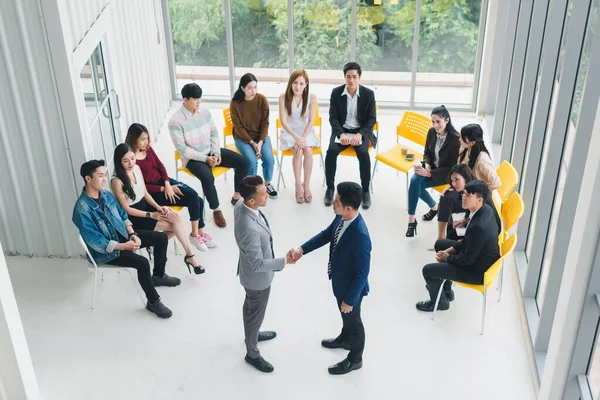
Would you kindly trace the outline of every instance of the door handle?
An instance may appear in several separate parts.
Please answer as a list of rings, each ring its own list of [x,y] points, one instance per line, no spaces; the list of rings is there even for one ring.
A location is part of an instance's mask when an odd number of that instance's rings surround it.
[[[115,114],[113,115],[114,119],[119,119],[121,116],[120,104],[118,94],[114,89],[110,89],[110,96],[109,100],[105,105],[102,110],[103,116],[108,119],[110,118],[110,114],[108,109],[110,101],[113,100],[114,104]]]

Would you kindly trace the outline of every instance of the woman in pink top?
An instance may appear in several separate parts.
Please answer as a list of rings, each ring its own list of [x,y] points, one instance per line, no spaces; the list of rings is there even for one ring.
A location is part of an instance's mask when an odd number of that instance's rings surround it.
[[[126,143],[130,145],[135,151],[136,161],[142,172],[147,190],[155,201],[162,206],[182,206],[188,208],[191,224],[190,242],[199,250],[204,251],[217,245],[210,235],[204,231],[205,224],[203,219],[204,201],[194,189],[169,177],[164,166],[150,145],[149,132],[143,124],[135,123],[129,127],[126,139]]]

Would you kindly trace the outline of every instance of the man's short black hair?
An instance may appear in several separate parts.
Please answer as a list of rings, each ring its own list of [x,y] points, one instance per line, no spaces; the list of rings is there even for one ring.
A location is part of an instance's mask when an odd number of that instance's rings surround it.
[[[354,62],[348,62],[343,68],[344,77],[348,71],[352,70],[356,70],[358,72],[359,78],[362,74],[362,71],[360,66],[358,63]]]
[[[248,201],[256,196],[258,192],[257,188],[265,183],[262,177],[257,175],[247,175],[242,181],[239,188],[239,192],[245,201]]]
[[[80,170],[80,174],[84,180],[86,184],[85,177],[88,176],[93,179],[93,175],[97,168],[105,166],[105,161],[103,160],[89,160],[81,165]]]
[[[487,185],[483,181],[479,180],[474,180],[469,182],[465,186],[465,192],[469,194],[475,194],[479,198],[481,198],[485,202],[489,196],[490,192]]]
[[[181,94],[183,98],[190,98],[197,99],[202,97],[202,90],[198,84],[194,83],[187,83],[189,84],[184,85],[181,91]]]
[[[361,204],[363,195],[363,189],[358,183],[352,182],[346,181],[348,182],[342,182],[337,185],[337,192],[340,198],[340,201],[343,207],[350,206],[353,210],[358,210]]]

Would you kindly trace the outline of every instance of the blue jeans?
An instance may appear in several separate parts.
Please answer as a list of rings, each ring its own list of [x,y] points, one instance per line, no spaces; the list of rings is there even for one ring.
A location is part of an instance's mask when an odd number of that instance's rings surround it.
[[[408,215],[415,215],[417,205],[419,198],[426,202],[430,208],[435,207],[436,202],[427,191],[426,189],[444,184],[444,180],[434,180],[430,178],[421,176],[414,174],[411,179],[408,191]]]
[[[268,135],[261,148],[261,156],[264,182],[271,182],[273,177],[274,165],[274,160],[272,146],[269,136]],[[258,167],[258,159],[253,147],[249,144],[239,139],[235,139],[235,144],[237,148],[241,153],[249,162],[248,175],[256,175]]]

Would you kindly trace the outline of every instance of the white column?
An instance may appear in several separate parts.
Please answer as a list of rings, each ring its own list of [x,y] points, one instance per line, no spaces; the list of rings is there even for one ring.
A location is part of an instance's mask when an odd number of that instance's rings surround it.
[[[40,400],[40,394],[36,378],[17,305],[11,283],[3,250],[0,243],[0,400]]]

